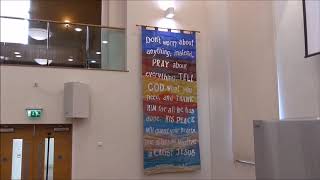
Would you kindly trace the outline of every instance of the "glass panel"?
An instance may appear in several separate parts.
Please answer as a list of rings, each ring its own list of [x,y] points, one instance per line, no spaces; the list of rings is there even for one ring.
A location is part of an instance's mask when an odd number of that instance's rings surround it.
[[[101,67],[101,28],[97,27],[90,27],[89,30],[88,38],[89,40],[89,44],[88,42],[89,48],[87,54],[87,60],[88,68],[96,68],[100,69]]]
[[[28,38],[28,20],[8,19],[1,18],[1,26],[0,24],[1,30],[1,42],[5,42],[23,44],[27,44]],[[6,16],[24,18],[29,18],[30,4],[30,0],[5,1],[1,0],[0,3],[0,9],[1,7],[0,15],[2,16]]]
[[[54,138],[45,138],[45,150],[44,167],[44,179],[47,180],[53,180],[54,161]]]
[[[22,161],[23,139],[13,139],[12,156],[12,169],[11,178],[12,180],[16,180],[21,179],[22,171]]]
[[[0,58],[2,63],[19,63],[23,55],[24,48],[28,43],[28,34],[29,22],[26,20],[12,19],[0,18],[0,24],[1,30],[0,28],[1,39],[0,37],[1,45],[1,53]]]
[[[47,43],[48,35],[50,36],[47,31],[47,23],[39,21],[29,21],[13,19],[9,19],[1,18],[1,55],[2,63],[9,64],[20,64],[43,65],[47,65]],[[19,27],[17,25],[26,23],[25,27]],[[12,27],[16,25],[17,27]]]
[[[50,37],[53,35],[50,33],[48,33],[47,26],[48,26],[47,22],[39,21],[30,21],[29,26],[29,34],[28,45],[25,49],[25,53],[26,55],[22,57],[22,60],[24,64],[40,65],[45,66],[51,62],[53,60],[48,60],[48,51],[47,47],[48,39],[50,40]]]
[[[125,49],[126,51],[125,42],[125,30],[110,29],[97,27],[89,27],[89,49],[87,58],[88,68],[97,68],[107,70],[126,70],[126,56]]]
[[[13,43],[20,44],[28,44],[28,32],[29,22],[26,20],[15,19],[11,19],[1,18],[1,42]]]
[[[125,31],[123,30],[109,29],[103,28],[101,34],[102,32],[102,40],[101,38],[102,46],[102,52],[101,69],[118,70],[126,70],[126,53],[125,35]]]
[[[6,54],[5,47],[5,43],[4,42],[0,42],[0,63],[4,63],[7,59],[8,61],[8,58]],[[1,22],[1,17],[0,20]],[[1,29],[0,31],[1,33]]]
[[[85,63],[86,47],[87,47],[86,42],[86,34],[87,30],[86,26],[58,23],[50,23],[50,32],[52,35],[49,41],[49,59],[53,60],[50,65],[56,66],[73,67],[82,67],[82,68],[86,67]]]
[[[126,49],[125,30],[103,28],[95,26],[87,26],[63,23],[50,23],[42,21],[13,19],[7,18],[0,18],[1,28],[1,44],[0,63],[9,64],[39,65],[44,66],[56,66],[80,68],[126,71]]]

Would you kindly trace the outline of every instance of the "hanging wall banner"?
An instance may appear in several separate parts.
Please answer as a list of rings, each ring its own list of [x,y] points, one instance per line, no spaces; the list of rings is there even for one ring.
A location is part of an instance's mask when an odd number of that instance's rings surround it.
[[[197,91],[196,68],[196,36],[194,32],[189,34],[181,33],[167,32],[142,28],[142,64],[143,86],[144,133],[144,168],[147,175],[172,172],[188,172],[200,169],[200,156],[197,109]]]

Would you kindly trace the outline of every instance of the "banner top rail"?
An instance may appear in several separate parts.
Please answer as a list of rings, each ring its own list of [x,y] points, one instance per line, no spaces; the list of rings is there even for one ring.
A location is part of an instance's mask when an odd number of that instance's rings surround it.
[[[169,31],[173,30],[182,31],[192,32],[196,33],[200,33],[200,31],[194,30],[179,29],[170,28],[162,27],[155,26],[145,25],[140,25],[138,24],[135,26],[140,27],[146,27],[144,28],[148,27],[158,29],[168,29]]]

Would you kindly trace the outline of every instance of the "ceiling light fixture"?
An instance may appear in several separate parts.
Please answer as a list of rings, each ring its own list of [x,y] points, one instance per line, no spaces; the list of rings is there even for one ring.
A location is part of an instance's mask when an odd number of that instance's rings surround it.
[[[40,65],[44,65],[51,64],[53,60],[49,60],[40,58],[36,58],[33,60],[37,62],[35,63],[38,63]]]
[[[46,40],[48,37],[48,31],[46,29],[38,28],[30,28],[29,31],[29,35],[32,39],[39,40],[39,41],[42,40]],[[49,32],[49,38],[53,35],[51,34],[53,33]]]
[[[96,54],[99,55],[102,53],[98,51],[97,50]]]
[[[168,10],[165,11],[165,17],[169,19],[171,19],[175,16],[174,11],[174,7],[170,7],[166,9]]]
[[[92,63],[96,63],[96,61],[94,60],[89,61]]]
[[[23,56],[19,55],[16,55],[17,58],[21,58]]]
[[[103,44],[108,44],[108,41],[102,41]]]
[[[19,52],[14,52],[15,55],[19,55],[21,53]]]
[[[75,31],[80,32],[83,30],[80,28],[75,28]]]
[[[71,62],[74,60],[71,58],[69,58],[68,61]]]
[[[71,20],[64,20],[65,24],[66,22],[67,24],[63,25],[65,26],[65,28],[71,27],[70,26],[70,24],[69,25],[68,23],[70,23],[70,21]]]

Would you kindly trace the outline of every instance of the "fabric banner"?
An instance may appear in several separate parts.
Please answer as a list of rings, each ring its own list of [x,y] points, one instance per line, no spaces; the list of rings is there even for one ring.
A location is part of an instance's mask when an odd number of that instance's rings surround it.
[[[200,156],[197,109],[197,91],[196,68],[196,36],[194,32],[186,34],[184,33],[167,32],[142,28],[142,65],[143,87],[144,132],[144,172],[148,175],[161,173],[184,172],[194,171],[200,169]]]

